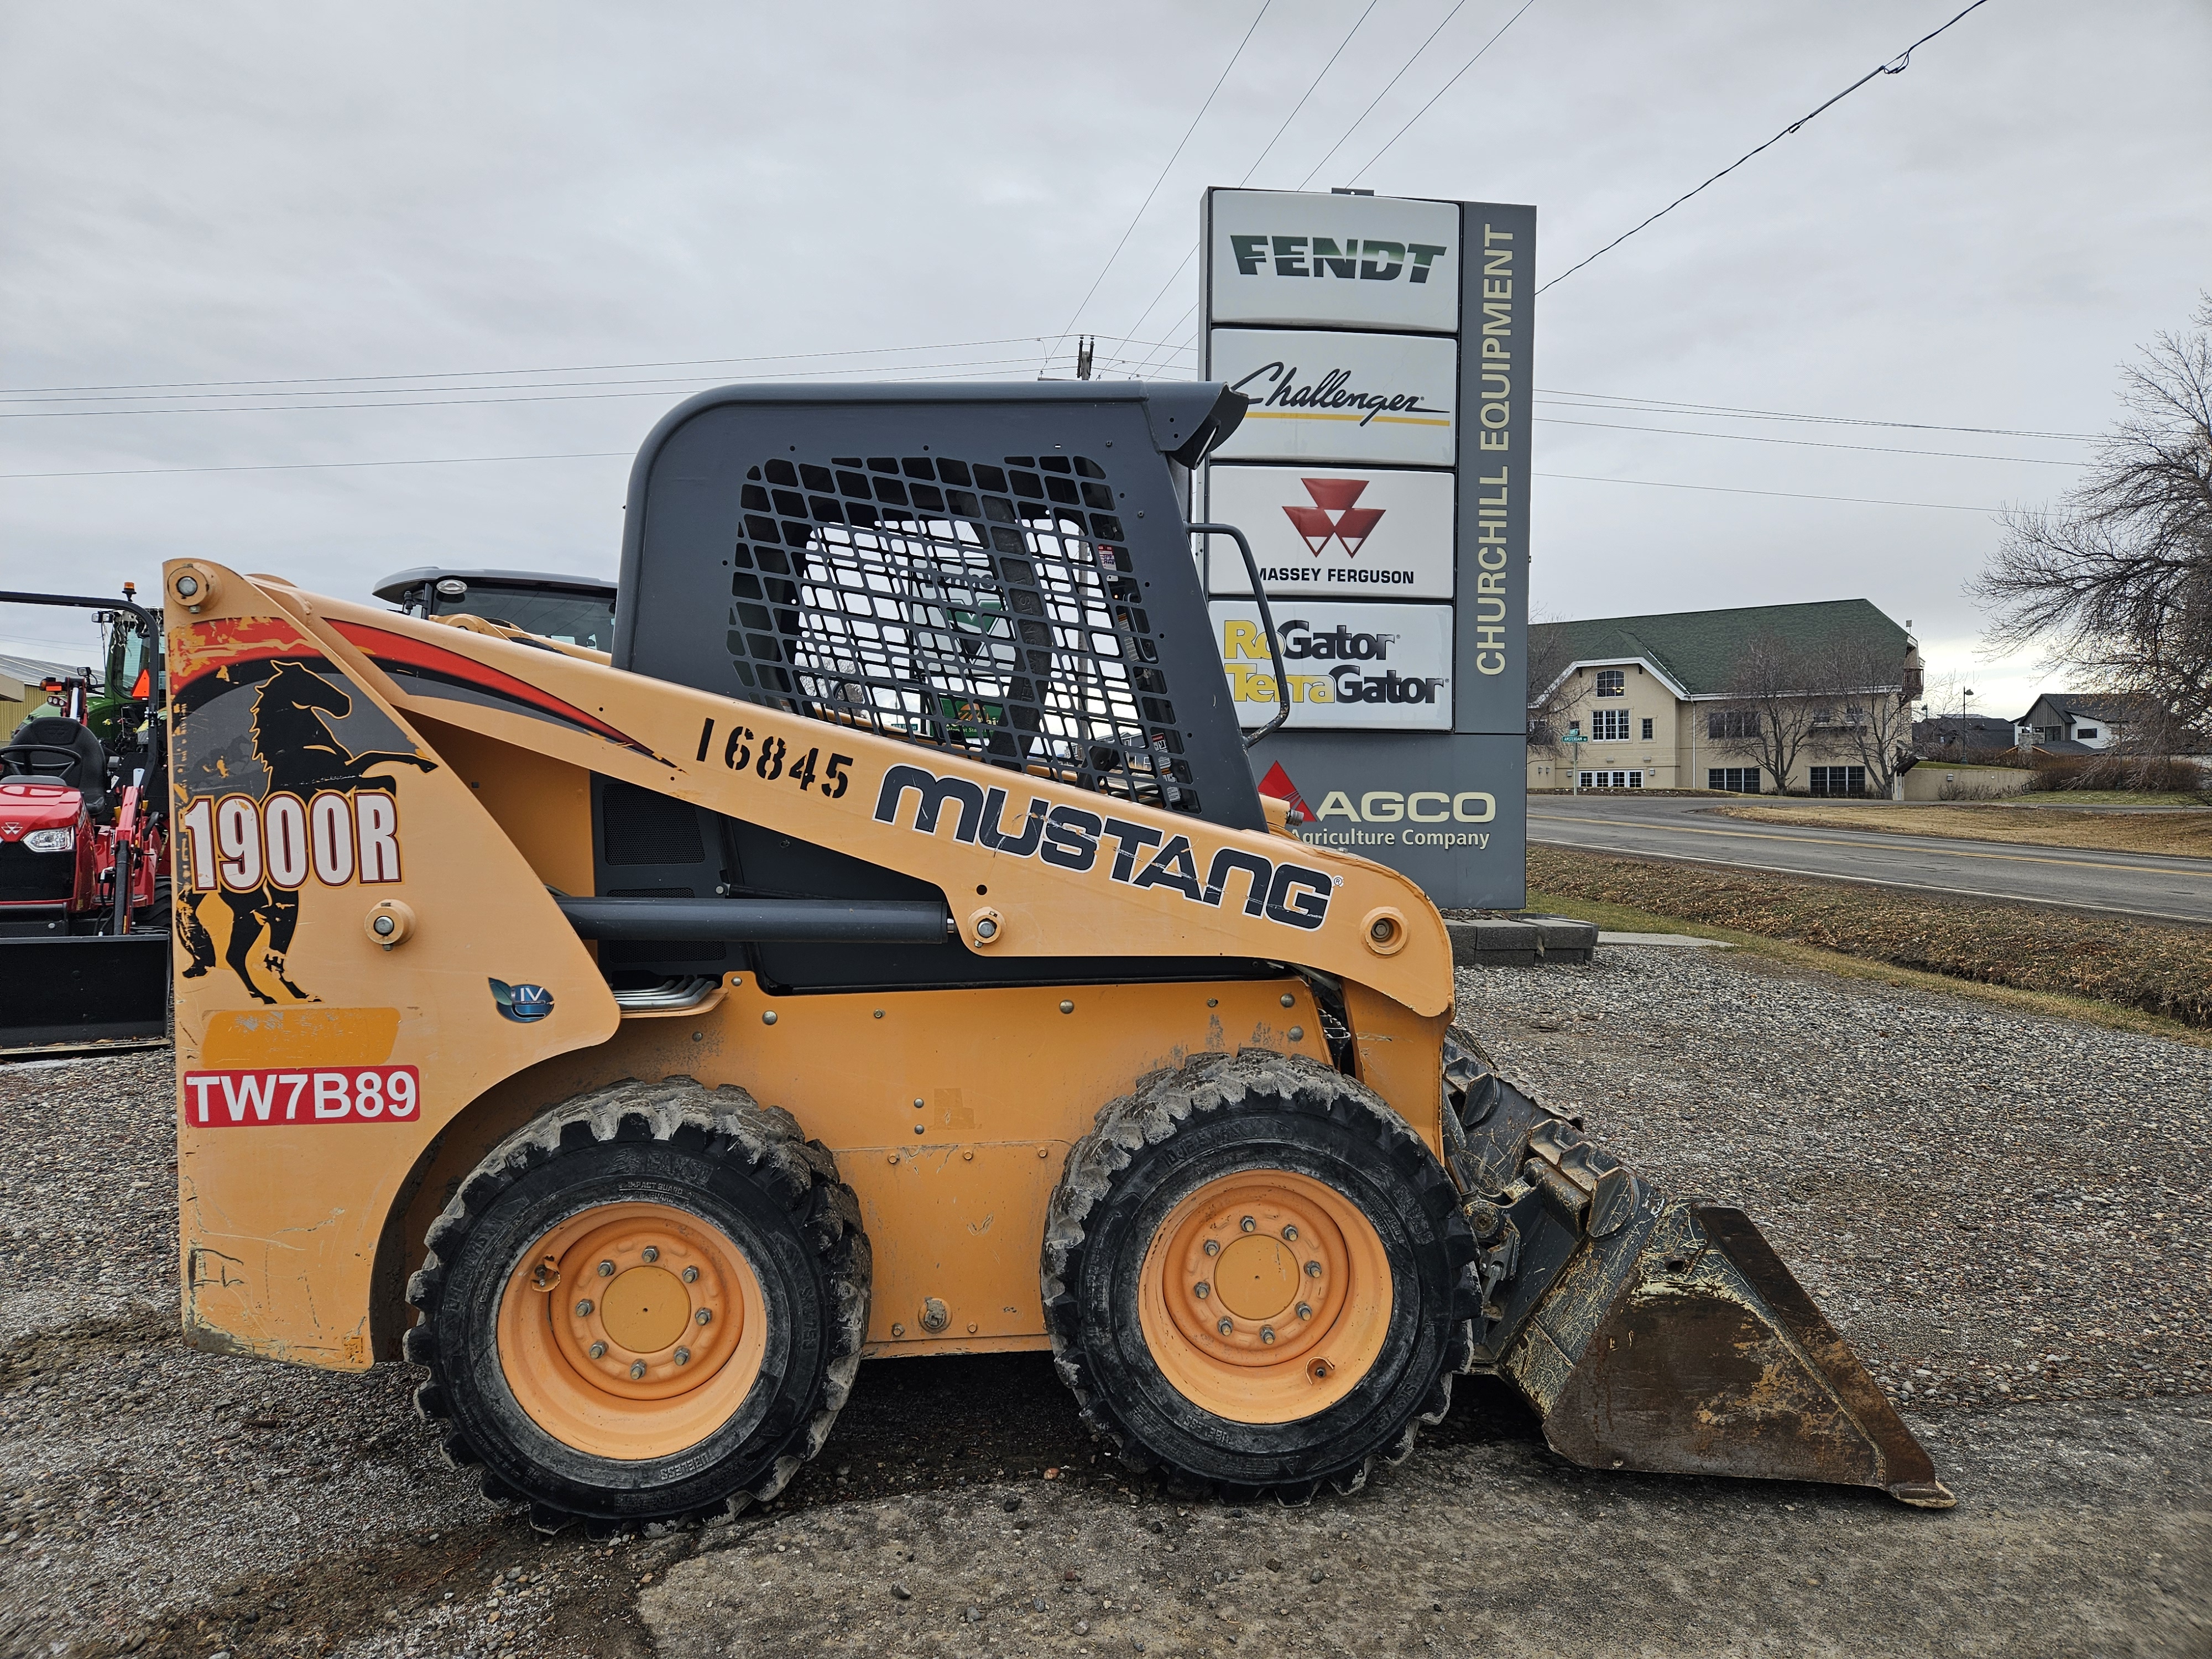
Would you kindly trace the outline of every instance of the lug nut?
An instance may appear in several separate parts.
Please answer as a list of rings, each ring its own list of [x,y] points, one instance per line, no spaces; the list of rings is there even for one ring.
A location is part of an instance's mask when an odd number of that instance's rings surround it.
[[[1218,1255],[1221,1248],[1218,1240],[1207,1239],[1203,1245],[1204,1253],[1210,1257]]]
[[[1272,1327],[1263,1327],[1261,1333],[1261,1339],[1264,1344],[1273,1344],[1276,1339],[1276,1334]]]
[[[606,1278],[612,1277],[616,1271],[616,1267],[613,1261],[602,1260],[598,1265],[597,1271],[599,1277]]]
[[[1248,1234],[1254,1232],[1256,1228],[1255,1218],[1249,1215],[1242,1218],[1239,1224],[1242,1231]]]
[[[700,1308],[695,1316],[696,1323],[703,1328],[711,1322],[713,1316],[712,1310],[706,1308]]]
[[[1303,1321],[1311,1320],[1313,1315],[1313,1310],[1310,1304],[1304,1303],[1299,1303],[1296,1310],[1297,1316]]]
[[[590,1316],[593,1310],[594,1304],[589,1299],[582,1299],[576,1304],[575,1311],[578,1317],[586,1317]]]
[[[1317,1279],[1322,1275],[1322,1265],[1317,1261],[1309,1261],[1305,1265],[1305,1271],[1308,1276]]]
[[[1224,1317],[1218,1322],[1217,1328],[1220,1334],[1226,1336],[1233,1334],[1233,1320]]]
[[[595,1359],[604,1358],[606,1352],[606,1345],[603,1342],[594,1342],[587,1348],[587,1353],[590,1358]]]
[[[1202,1300],[1210,1297],[1210,1284],[1201,1281],[1194,1285],[1194,1293],[1196,1297]]]
[[[688,1266],[682,1270],[681,1278],[685,1284],[696,1283],[699,1277],[699,1269],[695,1266]]]
[[[678,1346],[675,1349],[673,1357],[676,1364],[679,1365],[688,1364],[692,1354],[688,1347]]]
[[[657,1262],[659,1257],[659,1252],[657,1247],[647,1245],[641,1252],[641,1259],[647,1263]]]
[[[630,1365],[629,1374],[633,1380],[641,1380],[646,1376],[647,1367],[643,1360],[635,1360]]]
[[[1286,1242],[1295,1242],[1299,1237],[1298,1229],[1294,1225],[1285,1224],[1281,1231],[1281,1236]]]

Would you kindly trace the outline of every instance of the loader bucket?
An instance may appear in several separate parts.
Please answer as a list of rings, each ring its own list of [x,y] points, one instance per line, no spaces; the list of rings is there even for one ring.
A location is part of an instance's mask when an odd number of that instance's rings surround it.
[[[0,1053],[113,1046],[140,1046],[159,1042],[167,1035],[171,971],[169,930],[158,925],[149,931],[125,934],[0,938]]]
[[[1472,1199],[1467,1210],[1484,1247],[1485,1308],[1477,1328],[1476,1366],[1507,1376],[1539,1411],[1549,1445],[1585,1468],[1865,1485],[1917,1507],[1949,1508],[1955,1501],[1920,1445],[1847,1345],[1741,1210],[1670,1200],[1462,1048],[1447,1058],[1446,1091],[1464,1140],[1451,1159]]]

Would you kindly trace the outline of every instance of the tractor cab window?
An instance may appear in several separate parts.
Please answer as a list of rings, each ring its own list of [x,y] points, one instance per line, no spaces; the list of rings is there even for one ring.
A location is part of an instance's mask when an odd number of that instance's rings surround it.
[[[466,614],[503,623],[558,642],[600,650],[611,650],[613,632],[612,600],[586,594],[504,588],[482,583],[465,584],[440,582],[430,594],[427,616]],[[457,595],[442,591],[450,586],[464,590]]]

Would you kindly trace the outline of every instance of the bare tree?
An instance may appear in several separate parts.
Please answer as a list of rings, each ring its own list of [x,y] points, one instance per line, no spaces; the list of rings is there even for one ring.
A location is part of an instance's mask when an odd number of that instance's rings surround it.
[[[1527,634],[1528,744],[1531,750],[1554,760],[1569,746],[1563,741],[1570,713],[1577,700],[1576,687],[1566,672],[1571,658],[1565,629],[1532,620]]]
[[[1823,677],[1816,656],[1771,633],[1753,638],[1741,653],[1727,684],[1727,700],[1706,714],[1706,737],[1717,751],[1749,760],[1771,775],[1778,793],[1787,793],[1789,776],[1813,738],[1817,709],[1812,694]]]
[[[1996,611],[1990,643],[2002,649],[2045,641],[2053,667],[2071,670],[2106,698],[2137,711],[2129,743],[2139,753],[2172,753],[2189,746],[2212,714],[2212,292],[2203,295],[2189,334],[2160,334],[2122,374],[2122,417],[2087,477],[2054,510],[2012,514],[2005,541],[1972,586]]]
[[[1865,769],[1867,793],[1886,797],[1911,743],[1912,703],[1923,689],[1918,659],[1910,647],[1869,635],[1844,635],[1813,656],[1814,684],[1826,696],[1816,698],[1811,743],[1831,757],[1841,756]]]

